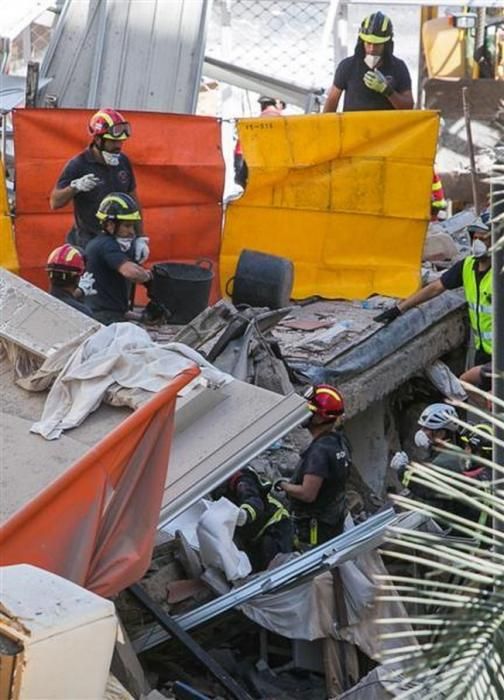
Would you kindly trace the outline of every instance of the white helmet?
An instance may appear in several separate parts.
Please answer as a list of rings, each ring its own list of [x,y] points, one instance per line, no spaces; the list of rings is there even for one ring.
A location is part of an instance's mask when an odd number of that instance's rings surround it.
[[[426,428],[432,430],[442,430],[440,429],[455,431],[458,429],[458,425],[452,420],[458,418],[458,414],[453,406],[443,403],[435,403],[426,407],[419,417],[418,423],[422,428]]]

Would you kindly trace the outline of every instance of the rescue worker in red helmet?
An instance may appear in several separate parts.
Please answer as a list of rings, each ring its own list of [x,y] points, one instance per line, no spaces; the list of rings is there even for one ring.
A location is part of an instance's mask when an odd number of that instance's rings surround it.
[[[49,294],[86,315],[92,317],[93,315],[89,307],[83,301],[83,297],[94,294],[93,285],[94,281],[90,273],[86,273],[84,259],[79,250],[68,244],[64,244],[51,252],[47,261],[46,268],[50,282]]]
[[[345,487],[351,464],[351,450],[349,442],[341,427],[344,411],[344,401],[342,395],[334,386],[321,384],[310,388],[305,396],[308,400],[308,406],[312,413],[307,426],[314,439],[303,453],[291,480],[279,480],[274,484],[277,491],[283,491],[289,496],[296,537],[301,545],[316,546],[340,534],[343,530],[346,508]]]
[[[133,197],[127,194],[118,192],[107,195],[100,204],[96,216],[102,227],[102,233],[93,239],[86,247],[87,268],[94,276],[97,294],[89,300],[94,316],[104,324],[108,324],[127,320],[131,287],[132,283],[146,284],[152,280],[152,273],[134,261],[135,226],[141,219],[141,214]]]
[[[282,503],[271,493],[272,483],[262,477],[251,467],[246,467],[236,472],[222,485],[213,492],[213,498],[225,497],[239,507],[236,532],[234,538],[238,547],[247,553],[254,571],[264,571],[278,553],[290,553],[293,549],[293,532],[291,519],[289,513]]]
[[[378,10],[364,18],[361,24],[354,54],[344,59],[339,63],[323,109],[324,112],[336,112],[342,95],[344,94],[343,111],[359,111],[405,109],[412,109],[414,105],[410,75],[406,64],[393,54],[393,28],[391,19]]]
[[[127,193],[135,199],[139,208],[135,177],[131,163],[122,150],[124,144],[131,134],[131,125],[118,110],[106,108],[101,109],[91,116],[88,126],[91,142],[87,148],[67,162],[50,196],[50,205],[53,211],[73,202],[75,224],[67,236],[67,242],[84,250],[86,245],[102,231],[95,215],[104,196],[114,192]],[[137,228],[138,239],[135,243],[135,261],[140,264],[146,261],[149,254],[148,239],[142,235],[141,223]]]

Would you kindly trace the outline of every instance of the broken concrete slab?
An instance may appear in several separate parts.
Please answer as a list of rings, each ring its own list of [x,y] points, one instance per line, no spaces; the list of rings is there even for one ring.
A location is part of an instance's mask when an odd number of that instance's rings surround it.
[[[70,341],[86,337],[90,331],[102,327],[100,323],[74,309],[68,305],[44,292],[28,282],[2,268],[0,268],[0,336],[45,359],[58,348]]]

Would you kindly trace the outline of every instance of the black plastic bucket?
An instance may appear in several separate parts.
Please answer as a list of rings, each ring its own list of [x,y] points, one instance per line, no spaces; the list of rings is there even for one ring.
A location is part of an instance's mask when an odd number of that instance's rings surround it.
[[[184,324],[190,321],[208,306],[209,297],[214,274],[212,268],[212,260],[202,259],[193,264],[170,262],[158,263],[152,266],[153,278],[151,289],[152,298],[162,304],[171,312],[170,323],[177,324]]]
[[[277,309],[289,305],[294,279],[294,269],[292,261],[285,258],[250,250],[243,250],[239,258],[235,275],[227,284],[226,292],[231,296],[234,305],[246,304],[255,307],[268,307],[272,309]],[[232,282],[232,292],[229,292],[229,287]]]

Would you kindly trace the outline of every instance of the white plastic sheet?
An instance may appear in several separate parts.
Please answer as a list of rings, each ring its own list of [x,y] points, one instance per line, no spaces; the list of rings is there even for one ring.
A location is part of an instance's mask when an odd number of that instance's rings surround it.
[[[223,571],[228,581],[233,581],[243,578],[252,572],[252,568],[248,556],[237,548],[233,541],[233,536],[235,529],[239,509],[227,499],[223,497],[209,505],[207,511],[201,516],[197,526],[197,534],[200,550],[201,560],[206,568],[212,567]]]

